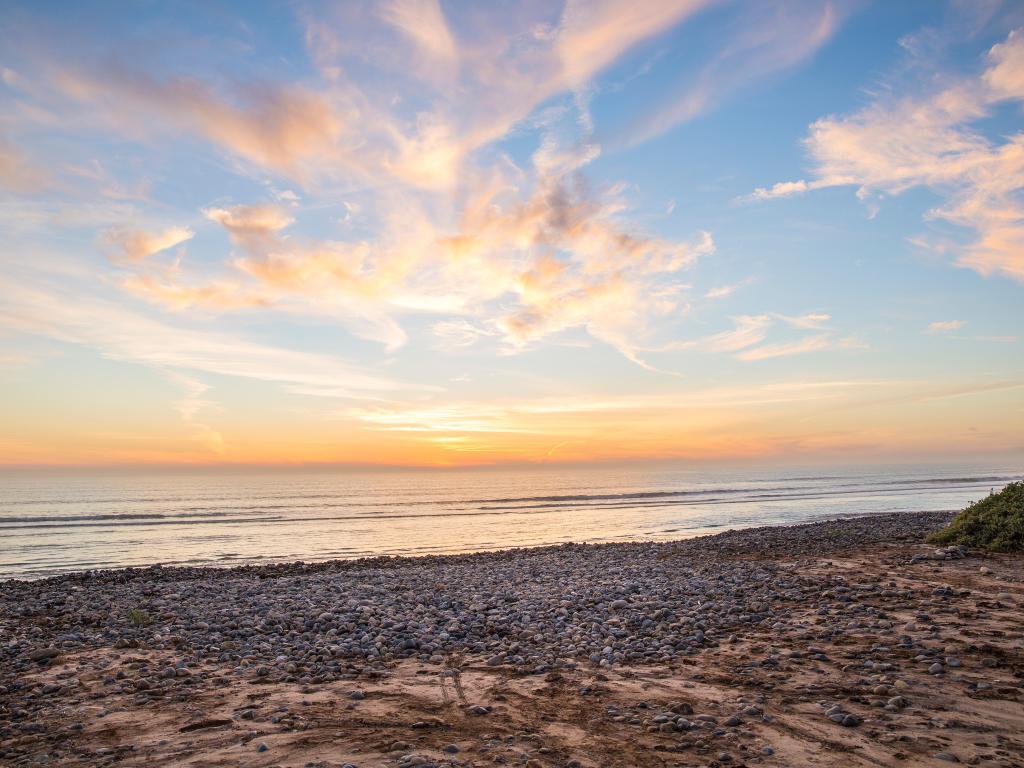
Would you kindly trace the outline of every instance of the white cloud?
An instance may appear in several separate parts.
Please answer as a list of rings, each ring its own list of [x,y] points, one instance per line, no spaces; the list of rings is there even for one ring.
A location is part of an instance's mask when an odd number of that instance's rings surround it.
[[[753,193],[737,198],[735,202],[753,202],[790,197],[802,194],[808,191],[820,188],[827,185],[820,182],[808,182],[804,180],[778,182],[769,188],[756,188]]]
[[[1024,79],[1020,75],[1020,62],[1024,60],[1024,32],[1016,30],[987,53],[984,70],[976,76],[932,77],[926,83],[944,83],[939,87],[918,87],[916,91],[885,93],[856,114],[825,117],[812,124],[806,142],[816,177],[811,181],[783,182],[767,189],[759,189],[744,199],[768,199],[824,187],[855,185],[862,200],[872,195],[897,195],[914,188],[925,187],[941,196],[943,203],[929,211],[926,218],[944,221],[973,231],[976,237],[968,244],[920,239],[916,241],[938,251],[956,253],[956,263],[985,275],[999,274],[1024,282],[1024,133],[1019,131],[994,139],[987,138],[976,126],[1002,102],[1024,102]]]
[[[807,337],[796,341],[766,344],[743,351],[736,355],[737,359],[745,361],[756,361],[781,357],[785,357],[828,349],[833,346],[830,336],[826,334],[821,334]]]
[[[792,327],[803,329],[821,329],[832,319],[829,314],[817,312],[813,312],[797,316],[777,315],[777,317]]]
[[[966,321],[960,320],[951,320],[949,321],[939,321],[931,322],[928,326],[928,331],[931,333],[946,333],[961,329],[966,325]]]
[[[738,283],[713,287],[708,290],[704,295],[704,299],[712,300],[724,298],[730,296],[750,281],[743,281]]]
[[[745,315],[733,318],[735,329],[719,333],[705,338],[699,343],[699,347],[711,352],[734,352],[756,344],[766,339],[773,320],[767,315],[761,315],[753,316]]]

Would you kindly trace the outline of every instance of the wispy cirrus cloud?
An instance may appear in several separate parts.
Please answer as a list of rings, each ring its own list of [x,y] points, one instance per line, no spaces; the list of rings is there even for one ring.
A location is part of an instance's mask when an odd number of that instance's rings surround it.
[[[695,344],[698,348],[711,352],[735,352],[759,343],[766,339],[772,324],[772,318],[767,315],[745,315],[732,318],[735,325],[733,330],[721,332],[707,337]]]
[[[727,285],[725,286],[719,286],[709,289],[705,294],[705,299],[717,299],[724,298],[736,292],[737,286],[733,285]]]
[[[417,50],[428,59],[428,63],[436,63],[451,76],[458,63],[459,53],[443,11],[438,0],[391,0],[380,5],[380,16],[414,43]]]
[[[158,78],[137,70],[111,65],[97,70],[66,68],[55,76],[55,86],[66,96],[88,107],[113,129],[136,135],[160,135],[177,131],[197,134],[223,149],[257,165],[297,178],[308,178],[316,164],[339,155],[344,121],[332,103],[323,95],[301,86],[252,83],[234,88],[230,94],[219,93],[209,84],[186,78]]]
[[[561,74],[565,85],[575,88],[582,85],[639,42],[670,28],[681,20],[712,4],[712,0],[655,0],[644,4],[643,13],[637,13],[635,8],[613,0],[570,0],[566,3],[557,37],[557,45],[562,67]]]
[[[691,350],[708,353],[730,354],[737,360],[751,362],[833,349],[864,349],[868,345],[853,336],[838,337],[829,325],[832,316],[819,312],[811,312],[794,316],[775,313],[736,316],[732,318],[734,328],[694,340],[673,342],[651,350],[658,352]],[[816,332],[794,340],[765,343],[777,325],[777,321],[797,330]]]
[[[560,459],[596,458],[608,455],[652,455],[673,456],[815,454],[831,450],[848,451],[855,445],[869,455],[885,450],[927,447],[945,428],[938,424],[910,430],[892,424],[882,428],[865,415],[878,408],[885,414],[895,403],[908,410],[967,397],[1005,397],[1024,386],[1020,379],[968,379],[955,382],[867,378],[775,381],[746,386],[699,387],[671,394],[516,398],[482,401],[441,402],[430,405],[396,402],[347,408],[337,417],[354,420],[375,431],[419,437],[452,452],[510,453],[541,458],[558,449]],[[610,443],[603,434],[627,420],[632,428]],[[994,437],[1002,445],[1012,444],[1013,436],[1006,429]],[[801,423],[800,430],[779,433],[778,423]],[[807,422],[809,411],[826,421],[827,427]],[[722,425],[745,425],[743,438]]]
[[[756,361],[807,353],[827,349],[833,346],[833,342],[830,336],[826,334],[818,334],[794,341],[766,344],[742,351],[735,355],[737,359],[745,361]]]
[[[831,316],[827,313],[815,312],[811,312],[796,316],[789,316],[781,314],[777,315],[778,319],[793,327],[803,329],[820,329],[825,328],[827,323],[831,320]]]
[[[976,127],[1002,103],[1024,103],[1024,30],[1017,29],[988,51],[981,73],[930,79],[943,85],[887,93],[852,115],[824,117],[811,125],[805,144],[813,162],[814,179],[783,182],[757,190],[745,199],[759,200],[785,197],[827,187],[857,186],[859,198],[900,194],[915,188],[928,188],[941,196],[943,203],[927,212],[926,217],[963,227],[976,233],[974,240],[963,245],[949,240],[918,239],[922,246],[956,254],[954,263],[986,275],[998,274],[1024,282],[1024,203],[1020,202],[1024,181],[1024,132],[989,139]]]
[[[711,300],[723,299],[732,295],[742,288],[750,284],[753,280],[748,279],[735,283],[712,287],[705,292],[704,299]]]
[[[601,416],[642,412],[660,414],[685,412],[690,413],[722,409],[756,409],[762,407],[840,401],[854,393],[902,386],[902,382],[866,380],[856,381],[808,381],[778,382],[754,386],[726,386],[696,389],[685,393],[658,395],[593,396],[568,398],[542,397],[494,402],[467,402],[431,405],[394,403],[351,407],[342,414],[384,431],[447,433],[564,434],[590,429],[591,420],[600,420]]]
[[[958,330],[962,328],[966,325],[966,321],[960,320],[951,320],[949,321],[935,321],[928,324],[927,331],[930,333],[946,333]]]
[[[829,41],[856,5],[850,2],[811,2],[796,0],[791,2],[745,6],[738,24],[739,29],[693,77],[674,90],[670,89],[668,98],[635,120],[626,133],[624,140],[628,145],[636,145],[661,134],[675,126],[706,113],[740,90],[773,74],[793,68],[807,60]]]
[[[394,179],[423,189],[450,189],[462,179],[461,173],[476,152],[504,138],[546,101],[580,89],[614,63],[623,54],[686,20],[714,0],[655,0],[638,9],[611,2],[566,3],[565,7],[520,5],[488,8],[489,13],[447,13],[436,0],[394,0],[369,13],[365,8],[311,2],[301,6],[308,50],[325,78],[332,83],[331,97],[355,118],[345,122],[346,131],[360,126],[353,151],[344,157],[348,172],[358,165],[366,174],[379,177],[382,171]],[[345,73],[353,69],[373,83],[386,73],[391,101],[345,78]],[[408,57],[396,55],[395,33],[410,46],[409,55],[418,64],[412,67],[396,64]],[[403,107],[406,103],[422,105],[411,114]]]
[[[170,370],[168,374],[172,381],[184,389],[184,396],[173,404],[183,422],[192,430],[196,437],[207,449],[215,454],[223,454],[227,448],[223,436],[214,428],[199,419],[200,412],[216,405],[202,396],[210,389],[208,385],[192,377]]]
[[[279,385],[292,393],[337,398],[378,399],[394,392],[431,389],[423,385],[406,384],[366,371],[359,366],[331,356],[257,343],[232,334],[169,324],[102,299],[69,296],[50,285],[9,283],[0,297],[0,324],[10,329],[42,335],[62,341],[86,345],[111,359],[131,361],[162,370],[201,372],[256,380]]]

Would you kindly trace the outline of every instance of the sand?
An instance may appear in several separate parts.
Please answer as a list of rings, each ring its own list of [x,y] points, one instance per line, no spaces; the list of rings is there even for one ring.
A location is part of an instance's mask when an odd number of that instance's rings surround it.
[[[231,766],[589,766],[827,766],[1024,765],[1024,556],[976,554],[934,561],[934,548],[913,540],[859,546],[845,539],[816,557],[718,547],[720,558],[761,561],[821,586],[821,601],[779,595],[778,621],[751,622],[693,652],[667,662],[595,664],[587,660],[540,674],[507,664],[490,665],[471,654],[447,653],[441,663],[404,657],[361,668],[326,684],[291,681],[209,659],[149,690],[128,685],[140,670],[160,669],[181,654],[174,649],[98,647],[66,652],[42,661],[0,693],[0,765]],[[686,557],[693,544],[661,550],[659,558]],[[843,726],[828,712],[857,721]],[[851,610],[820,610],[823,604]]]

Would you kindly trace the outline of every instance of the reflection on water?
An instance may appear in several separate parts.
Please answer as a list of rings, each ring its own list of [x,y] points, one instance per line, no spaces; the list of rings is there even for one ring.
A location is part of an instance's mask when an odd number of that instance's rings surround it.
[[[682,538],[723,529],[903,510],[956,509],[1021,476],[1018,467],[945,467],[833,468],[817,471],[778,470],[609,468],[365,473],[255,473],[4,477],[0,497],[0,577],[37,576],[68,570],[163,563],[216,564],[458,552],[567,542]]]

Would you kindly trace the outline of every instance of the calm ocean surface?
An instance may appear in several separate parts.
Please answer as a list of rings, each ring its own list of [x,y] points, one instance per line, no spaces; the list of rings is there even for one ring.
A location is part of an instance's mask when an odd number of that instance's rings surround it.
[[[941,465],[799,470],[617,468],[386,472],[296,472],[65,476],[32,474],[0,476],[0,578],[42,576],[64,571],[167,563],[226,565],[303,559],[308,561],[382,554],[401,555],[459,552],[559,543],[683,538],[726,529],[898,511],[957,509],[1024,475],[1020,466]]]

